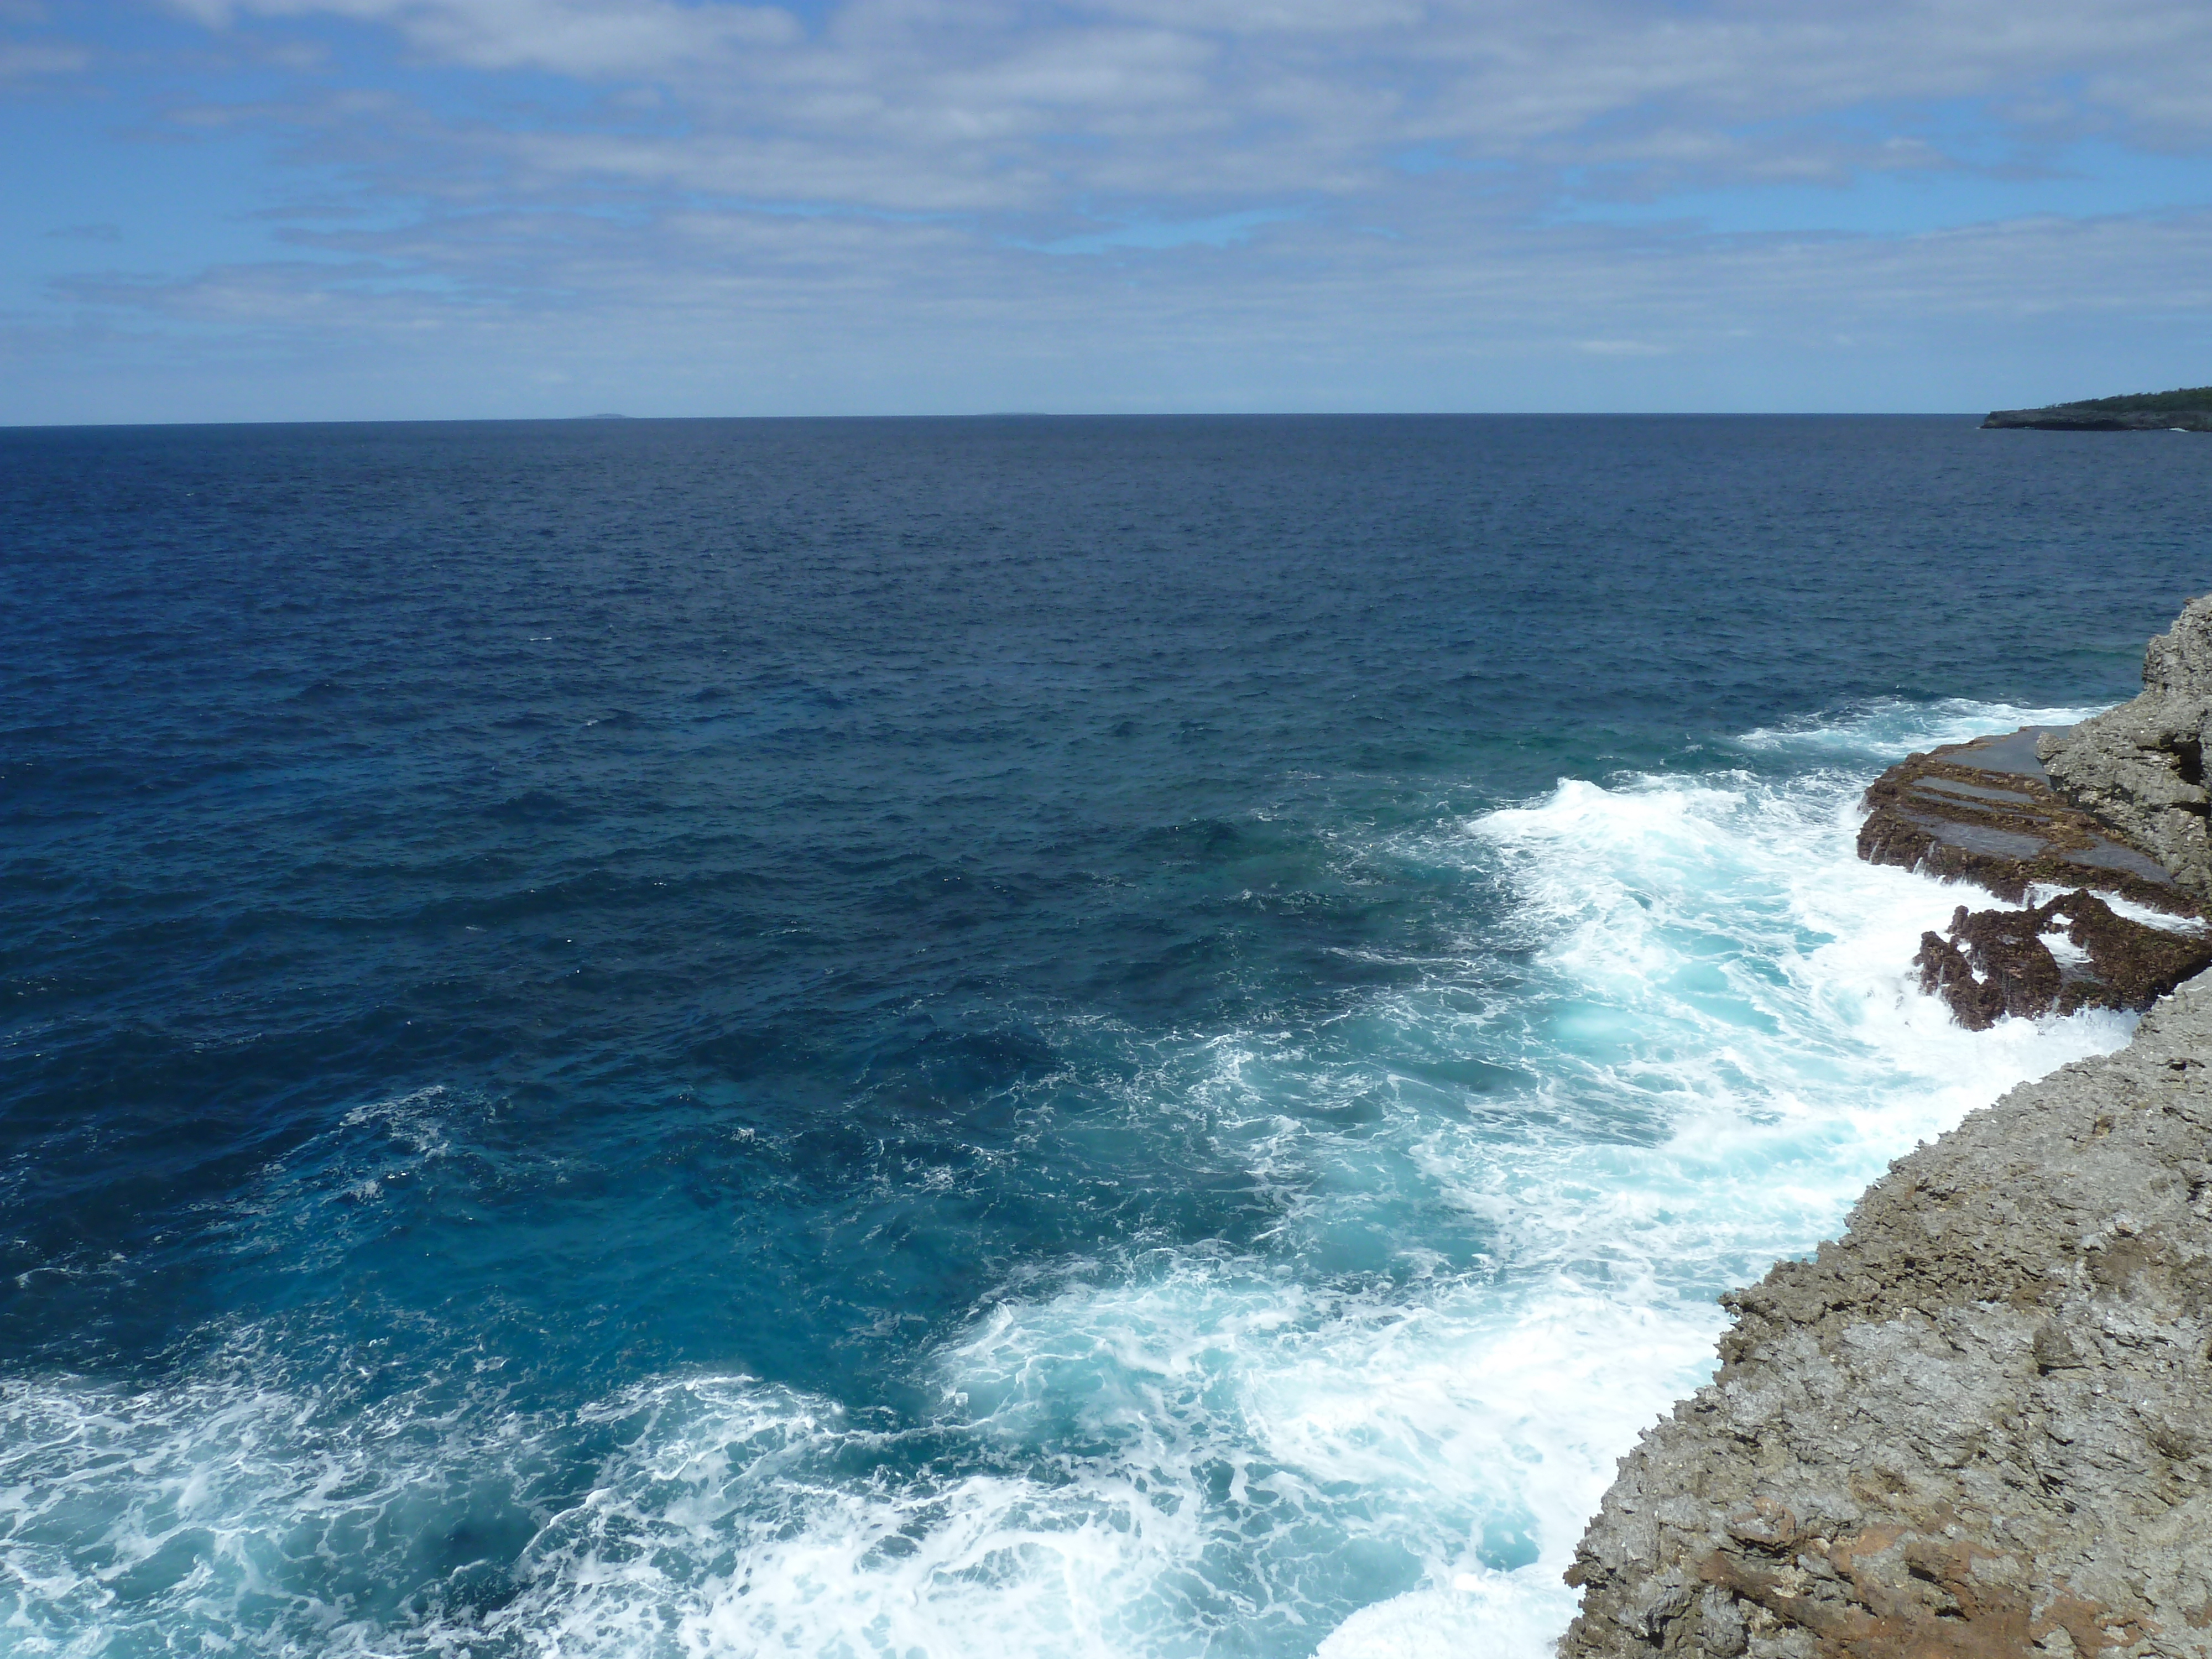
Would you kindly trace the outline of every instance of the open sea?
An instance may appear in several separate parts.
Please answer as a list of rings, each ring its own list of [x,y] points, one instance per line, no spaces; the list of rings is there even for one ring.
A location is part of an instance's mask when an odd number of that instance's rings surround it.
[[[2133,694],[2144,640],[2212,580],[2212,444],[2194,437],[1977,432],[1971,418],[1376,418],[629,422],[0,431],[0,1653],[70,1656],[838,1656],[842,1659],[1535,1659],[1572,1616],[1561,1571],[1620,1454],[1711,1366],[1720,1291],[1827,1237],[1886,1164],[2017,1082],[2125,1040],[2110,1013],[1965,1033],[1910,981],[1916,939],[1966,894],[1852,856],[1859,791],[1909,749],[2082,713]]]

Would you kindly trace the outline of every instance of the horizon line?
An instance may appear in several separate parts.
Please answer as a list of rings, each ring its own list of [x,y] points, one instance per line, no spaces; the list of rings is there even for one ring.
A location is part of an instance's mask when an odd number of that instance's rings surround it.
[[[422,425],[581,425],[618,422],[623,424],[721,422],[848,422],[1181,420],[1540,420],[1981,419],[1991,411],[1820,410],[1714,410],[1688,409],[1668,410],[994,410],[901,413],[648,415],[617,414],[440,416],[434,416],[278,417],[210,421],[166,419],[0,422],[0,432],[249,427]]]

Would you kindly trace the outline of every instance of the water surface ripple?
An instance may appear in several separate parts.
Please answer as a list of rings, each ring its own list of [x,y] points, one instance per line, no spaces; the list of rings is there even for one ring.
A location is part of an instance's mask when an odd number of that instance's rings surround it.
[[[1957,896],[1850,857],[1856,792],[1906,749],[2128,696],[2145,638],[2208,580],[2207,450],[2185,439],[1981,433],[1949,419],[1231,419],[566,423],[5,431],[0,442],[0,1647],[28,1654],[1109,1656],[1538,1654],[1571,1611],[1558,1575],[1615,1456],[1708,1366],[1719,1290],[1823,1237],[1884,1163],[2015,1081],[2124,1038],[2109,1015],[1963,1034],[1906,988],[1912,943]]]

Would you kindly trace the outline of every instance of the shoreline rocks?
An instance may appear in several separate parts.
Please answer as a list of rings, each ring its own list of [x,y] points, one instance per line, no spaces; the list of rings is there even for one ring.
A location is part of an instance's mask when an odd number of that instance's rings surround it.
[[[2132,701],[2067,730],[2039,733],[2037,748],[2050,781],[2064,799],[2153,856],[2180,887],[2201,901],[2212,901],[2212,794],[2205,786],[2204,742],[2212,720],[2212,596],[2190,601],[2169,632],[2153,637],[2146,652],[2142,692]]]
[[[2212,896],[2212,811],[2201,760],[2212,726],[2212,599],[2193,602],[2147,653],[2143,696],[2069,731],[2022,731],[1915,756],[1870,787],[1861,855],[1986,886],[2019,908],[1955,911],[1948,935],[1923,935],[1921,979],[1966,1024],[2091,1005],[2151,1007],[2126,1048],[2022,1086],[1901,1160],[1860,1198],[1841,1238],[1722,1299],[1735,1318],[1715,1379],[1641,1437],[1589,1526],[1566,1577],[1583,1591],[1580,1613],[1560,1644],[1561,1659],[2212,1659],[2212,973],[2156,993],[2212,956],[2206,936],[2135,922],[2093,890],[2192,919]],[[2065,890],[2033,905],[2033,888]]]
[[[1868,862],[1903,866],[1948,882],[1972,882],[2019,908],[1956,910],[1947,935],[1924,932],[1914,962],[1923,993],[1942,996],[1960,1024],[1979,1030],[2002,1016],[2035,1018],[2093,1006],[2139,1010],[2212,963],[2212,935],[2160,927],[2118,914],[2093,890],[2190,921],[2201,915],[2198,897],[2130,836],[2080,803],[2140,787],[2133,773],[2115,779],[2112,764],[2098,763],[2095,784],[2072,799],[2041,757],[2045,751],[2071,758],[2078,771],[2091,769],[2082,757],[2109,752],[2105,715],[2081,728],[2030,727],[1911,755],[1870,785],[1856,849]],[[2147,741],[2170,723],[2166,714],[2144,716],[2125,728]],[[2039,906],[2027,902],[2037,886],[2062,890]],[[2204,641],[2208,679],[2212,679],[2212,638]],[[2057,935],[2069,947],[2063,959],[2048,940]],[[2130,766],[2156,767],[2161,750]],[[2206,876],[2212,878],[2212,844],[2207,844]],[[2158,844],[2177,844],[2184,827]]]
[[[1923,993],[1942,996],[1958,1023],[1970,1030],[1987,1030],[1999,1017],[2039,1018],[2093,1007],[2138,1011],[2212,964],[2212,936],[2167,931],[2119,916],[2104,901],[2085,890],[2075,890],[2035,908],[1973,911],[1957,906],[1947,936],[1925,932],[1915,959]],[[2060,932],[2075,951],[2063,963],[2044,939]]]
[[[1859,1202],[1844,1237],[1723,1300],[1735,1316],[1714,1382],[1680,1405],[1626,1458],[1567,1576],[1583,1590],[1582,1612],[1561,1644],[1565,1659],[1671,1654],[1771,1659],[2212,1656],[2212,983],[2197,982],[2148,1014],[2130,1047],[2023,1086],[1894,1166]]]
[[[2006,735],[1985,737],[1913,754],[1878,777],[1865,793],[1868,816],[1857,836],[1857,854],[1869,862],[1913,868],[1945,881],[1969,880],[2015,905],[2023,902],[2032,884],[2092,888],[2185,917],[2197,915],[2197,898],[2150,853],[2060,792],[2038,750],[2047,744],[2075,752],[2075,729],[2029,726]]]

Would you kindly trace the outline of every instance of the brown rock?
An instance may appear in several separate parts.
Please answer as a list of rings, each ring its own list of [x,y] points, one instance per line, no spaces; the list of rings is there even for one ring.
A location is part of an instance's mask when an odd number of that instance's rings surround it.
[[[2055,728],[2028,726],[2014,732],[1914,754],[1884,773],[1866,792],[1867,817],[1857,836],[1858,855],[1869,862],[1903,866],[1947,881],[1968,880],[2015,904],[2023,902],[2032,884],[2094,889],[2186,917],[2198,915],[2196,901],[2160,864],[2125,836],[2056,792],[2036,751],[2038,743],[2051,738]]]
[[[1916,961],[1923,992],[1942,996],[1960,1024],[1972,1030],[1986,1029],[2002,1015],[2034,1018],[2092,1006],[2139,1010],[2212,963],[2212,936],[2155,927],[2118,915],[2105,901],[2082,889],[2035,907],[2011,910],[1954,911],[1948,937],[1924,932]],[[2088,960],[2062,964],[2044,940],[2061,930]]]

